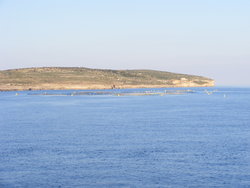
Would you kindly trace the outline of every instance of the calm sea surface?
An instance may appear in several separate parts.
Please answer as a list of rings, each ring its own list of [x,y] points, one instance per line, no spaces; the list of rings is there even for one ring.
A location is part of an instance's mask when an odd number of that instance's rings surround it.
[[[181,95],[145,96],[82,95],[76,96],[44,95],[31,95],[44,91],[35,91],[15,92],[0,92],[0,188],[38,188],[105,187],[109,188],[124,187],[132,188],[177,187],[250,187],[250,88],[206,88],[210,91],[217,89],[219,90],[210,95],[204,92],[204,88],[192,88],[194,92]],[[46,91],[55,94],[66,94],[70,91]],[[146,90],[122,90],[122,92],[137,92]],[[153,89],[157,91],[162,91],[165,89]]]

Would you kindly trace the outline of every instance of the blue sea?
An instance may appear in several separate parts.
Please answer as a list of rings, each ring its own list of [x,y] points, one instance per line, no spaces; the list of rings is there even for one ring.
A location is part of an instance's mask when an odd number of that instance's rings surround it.
[[[250,88],[238,88],[216,87],[214,88],[188,88],[193,91],[180,94],[133,96],[119,96],[107,94],[99,95],[69,95],[70,91],[44,91],[0,92],[0,188],[121,188],[160,188],[191,187],[195,188],[208,187],[250,187]],[[144,92],[149,89],[125,89],[123,90],[113,90],[108,92]],[[176,89],[161,89],[150,89],[153,91],[175,90]],[[183,91],[187,88],[177,88]],[[50,95],[40,94],[46,92]]]

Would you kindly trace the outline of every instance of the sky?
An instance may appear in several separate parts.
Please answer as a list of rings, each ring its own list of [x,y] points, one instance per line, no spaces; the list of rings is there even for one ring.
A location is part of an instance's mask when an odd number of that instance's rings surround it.
[[[200,75],[215,79],[217,86],[250,86],[250,0],[20,0],[0,0],[0,70],[31,67],[48,67],[52,66],[81,67],[109,69],[150,69],[189,74]]]

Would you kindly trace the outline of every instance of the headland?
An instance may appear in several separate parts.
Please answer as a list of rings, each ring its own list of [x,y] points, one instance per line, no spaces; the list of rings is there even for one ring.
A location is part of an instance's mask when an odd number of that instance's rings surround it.
[[[188,87],[209,87],[214,86],[214,80],[207,77],[184,74],[180,74],[168,72],[151,70],[117,70],[99,69],[95,69],[76,67],[43,67],[39,68],[31,68],[13,69],[0,71],[0,91],[36,90],[72,90],[95,89],[106,89],[139,88],[153,88]]]

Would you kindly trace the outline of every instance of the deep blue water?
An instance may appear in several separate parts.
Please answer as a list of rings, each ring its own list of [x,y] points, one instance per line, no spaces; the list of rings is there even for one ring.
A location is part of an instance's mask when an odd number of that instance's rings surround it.
[[[16,96],[14,92],[0,92],[0,188],[7,188],[40,188],[103,187],[144,187],[148,188],[165,187],[250,187],[250,88],[227,88],[208,88],[208,90],[219,89],[214,94],[208,95],[204,92],[204,88],[194,88],[195,92],[182,95],[148,96],[124,96],[120,97],[107,95],[97,96],[57,96],[29,95],[42,91],[25,91]],[[66,93],[70,91],[49,91],[53,93]],[[141,91],[139,90],[123,90],[128,91]]]

